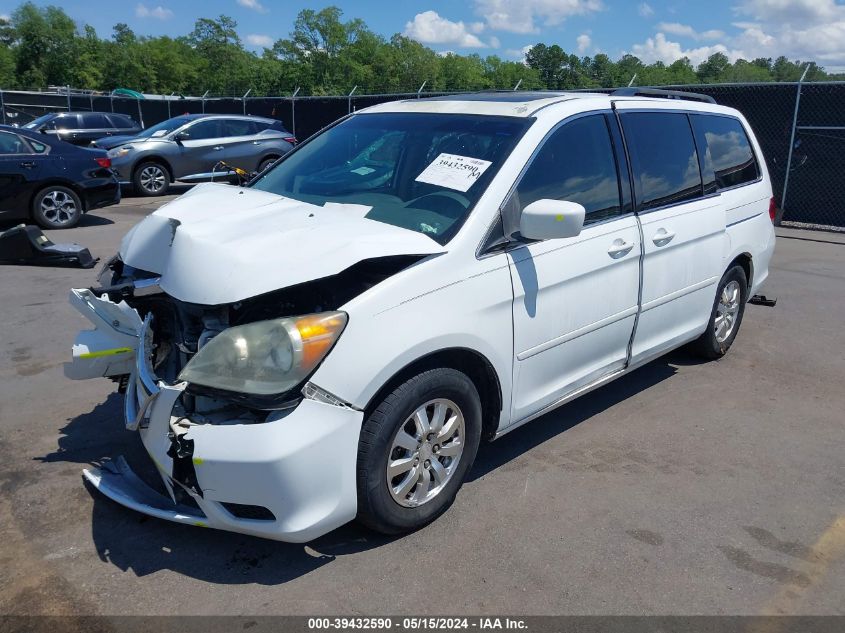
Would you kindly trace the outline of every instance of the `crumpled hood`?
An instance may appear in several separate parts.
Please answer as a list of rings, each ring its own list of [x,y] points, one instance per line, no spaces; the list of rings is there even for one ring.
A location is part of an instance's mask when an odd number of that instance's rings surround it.
[[[231,303],[304,282],[336,274],[362,260],[395,255],[425,255],[444,252],[445,248],[423,234],[364,218],[362,209],[353,205],[317,206],[266,192],[216,183],[206,183],[198,186],[150,215],[130,230],[121,242],[120,255],[125,264],[161,275],[160,286],[169,295],[186,302],[207,305]]]

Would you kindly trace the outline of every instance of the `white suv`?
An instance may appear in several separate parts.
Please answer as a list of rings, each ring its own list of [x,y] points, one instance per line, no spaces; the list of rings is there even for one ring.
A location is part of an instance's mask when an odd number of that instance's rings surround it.
[[[65,373],[72,378],[113,377],[125,392],[126,426],[137,430],[162,479],[146,484],[120,459],[84,473],[91,484],[120,504],[165,519],[295,542],[310,540],[356,518],[383,533],[407,532],[434,519],[452,503],[482,441],[501,435],[686,343],[707,359],[725,355],[737,335],[746,302],[766,279],[775,241],[771,184],[759,145],[742,115],[703,96],[662,93],[644,98],[626,90],[611,94],[488,93],[386,103],[352,114],[298,147],[247,187],[204,184],[157,210],[130,231],[95,289],[72,290],[71,300],[97,327],[79,335]]]

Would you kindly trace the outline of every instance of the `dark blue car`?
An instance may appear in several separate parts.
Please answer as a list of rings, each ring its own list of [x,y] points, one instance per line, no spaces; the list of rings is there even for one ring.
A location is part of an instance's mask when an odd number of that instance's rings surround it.
[[[0,222],[11,220],[31,220],[48,229],[70,228],[76,225],[84,212],[118,203],[120,199],[120,188],[105,151],[78,147],[48,136],[0,124]]]

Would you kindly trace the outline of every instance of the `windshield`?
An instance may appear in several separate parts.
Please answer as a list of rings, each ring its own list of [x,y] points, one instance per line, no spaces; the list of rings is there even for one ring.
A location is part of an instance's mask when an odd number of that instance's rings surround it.
[[[52,114],[45,114],[29,122],[22,126],[25,129],[34,129],[53,118],[56,115]]]
[[[314,204],[335,203],[362,205],[350,208],[349,212],[364,212],[366,218],[420,232],[443,244],[453,237],[502,164],[533,119],[454,114],[404,113],[357,114],[331,128],[300,147],[252,184],[254,188]]]
[[[137,137],[144,138],[150,138],[155,132],[162,131],[168,133],[190,122],[192,119],[188,117],[175,117],[164,121],[145,129],[136,135]]]

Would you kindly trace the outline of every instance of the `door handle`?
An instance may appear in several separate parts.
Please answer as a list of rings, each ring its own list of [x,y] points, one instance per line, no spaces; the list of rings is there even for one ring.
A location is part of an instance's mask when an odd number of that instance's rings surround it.
[[[629,243],[620,238],[615,240],[607,252],[612,258],[617,259],[626,255],[633,249],[634,245],[633,243]]]
[[[653,242],[656,246],[661,247],[667,245],[674,238],[676,234],[672,231],[668,231],[664,228],[660,228],[653,238]]]
[[[212,148],[216,151],[223,150],[225,146],[219,145]]]
[[[30,169],[35,168],[36,164],[34,161],[24,161],[20,163],[21,168]]]

